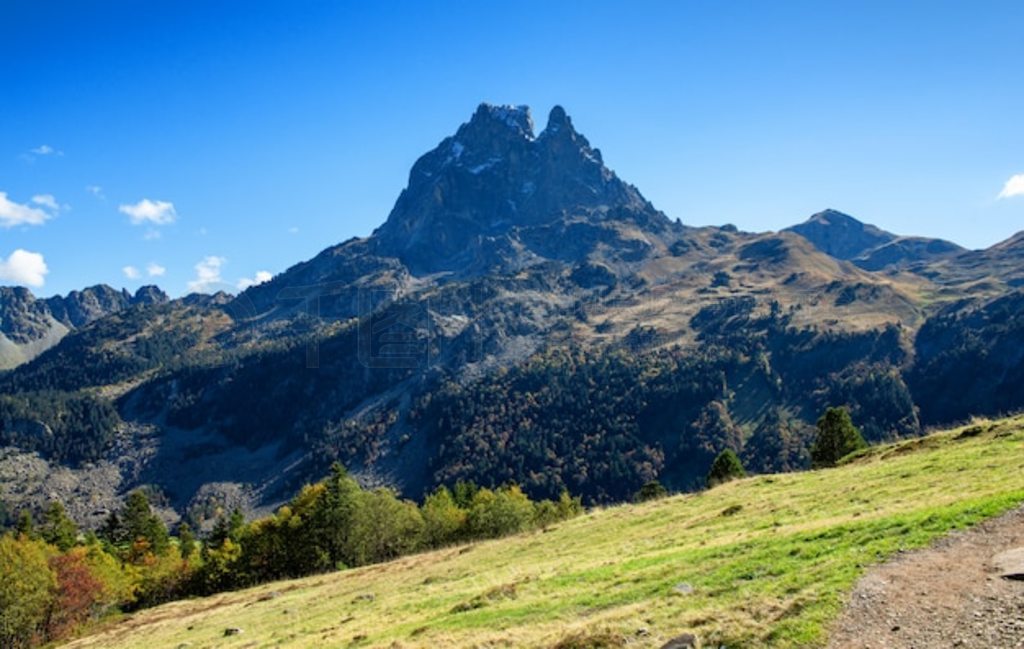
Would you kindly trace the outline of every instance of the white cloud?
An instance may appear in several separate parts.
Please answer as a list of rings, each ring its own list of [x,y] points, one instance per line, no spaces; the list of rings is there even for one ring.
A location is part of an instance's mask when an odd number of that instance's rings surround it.
[[[221,275],[221,269],[228,262],[224,257],[214,256],[207,256],[194,266],[196,274],[196,278],[188,283],[188,288],[190,292],[204,293],[209,292],[215,285],[223,283]]]
[[[143,199],[134,204],[123,204],[119,206],[119,211],[129,216],[131,223],[137,225],[148,223],[155,225],[163,225],[173,223],[178,217],[173,203],[166,201],[153,201],[149,199]]]
[[[43,209],[26,204],[20,204],[8,199],[6,192],[0,192],[0,227],[8,228],[23,225],[40,225],[53,216],[53,214]],[[47,203],[40,203],[37,199],[52,201],[55,207],[57,202],[50,195],[41,195],[33,198],[33,202],[49,207]]]
[[[105,200],[106,196],[104,195],[102,187],[97,185],[87,185],[85,188],[86,191],[91,194],[98,199]]]
[[[129,265],[122,268],[122,272],[126,278],[132,280],[140,278],[140,271],[134,266]]]
[[[59,207],[53,195],[47,194],[42,195],[36,195],[31,198],[32,203],[48,208],[55,211],[59,210]]]
[[[145,232],[142,238],[147,241],[160,239],[162,235],[160,231],[154,228],[151,228]]]
[[[1016,174],[1006,181],[1004,188],[1000,193],[997,198],[1000,199],[1010,198],[1018,196],[1024,196],[1024,174]]]
[[[298,234],[299,230],[299,228],[293,226],[288,229],[288,233],[291,234]]]
[[[163,277],[166,273],[166,268],[152,261],[151,263],[147,265],[146,270],[147,274],[151,277]]]
[[[237,283],[237,288],[240,290],[244,290],[252,286],[258,285],[270,281],[274,276],[268,271],[257,271],[253,278],[241,278]]]
[[[64,152],[46,144],[41,145],[30,149],[25,153],[21,154],[21,159],[30,164],[34,163],[38,157],[49,156],[53,156],[60,157],[64,155]]]
[[[21,249],[17,249],[11,253],[7,259],[0,258],[0,281],[10,282],[15,284],[33,287],[40,287],[44,285],[46,276],[49,271],[42,254],[31,252]]]

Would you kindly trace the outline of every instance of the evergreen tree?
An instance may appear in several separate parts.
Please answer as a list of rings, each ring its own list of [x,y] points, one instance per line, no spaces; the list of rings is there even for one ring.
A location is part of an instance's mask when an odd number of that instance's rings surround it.
[[[245,521],[244,516],[239,508],[235,508],[229,516],[219,515],[207,540],[207,545],[213,548],[219,548],[224,545],[226,541],[230,540],[233,544],[238,544],[244,531]]]
[[[746,473],[736,453],[730,449],[725,449],[717,456],[712,465],[706,478],[706,484],[709,489],[719,484],[735,479],[745,477]]]
[[[99,537],[113,545],[121,545],[127,541],[126,530],[122,524],[120,514],[116,511],[111,511],[105,520],[99,532]]]
[[[78,529],[74,522],[67,516],[65,508],[60,502],[53,501],[44,514],[43,522],[40,528],[40,535],[43,540],[57,547],[60,551],[65,552],[77,543]]]
[[[152,511],[148,499],[142,490],[136,490],[130,494],[123,512],[121,525],[124,529],[124,536],[128,542],[133,543],[141,540],[147,542],[150,549],[156,554],[160,555],[166,552],[169,546],[169,536],[165,525]]]
[[[195,551],[197,546],[195,536],[190,527],[186,522],[181,522],[178,528],[179,551],[183,559],[188,560]]]
[[[452,493],[453,498],[458,507],[468,510],[471,506],[474,498],[480,489],[478,485],[471,481],[458,480],[454,486]]]
[[[29,538],[35,538],[36,533],[33,518],[30,510],[25,509],[20,512],[16,527],[17,534]]]
[[[811,456],[814,467],[825,467],[834,466],[840,459],[853,452],[867,446],[858,428],[854,426],[847,409],[839,407],[833,407],[827,409],[823,416],[817,422],[818,433],[811,450]]]
[[[635,502],[644,502],[663,498],[668,496],[668,491],[661,483],[656,480],[651,480],[644,484],[634,497]]]
[[[336,566],[347,565],[355,565],[356,560],[349,542],[361,490],[358,484],[340,463],[335,462],[331,468],[331,474],[328,479],[318,509],[314,515],[313,532],[314,541],[320,545],[331,563]]]
[[[583,513],[582,497],[573,497],[568,490],[563,489],[560,494],[557,505],[560,518],[566,520]]]

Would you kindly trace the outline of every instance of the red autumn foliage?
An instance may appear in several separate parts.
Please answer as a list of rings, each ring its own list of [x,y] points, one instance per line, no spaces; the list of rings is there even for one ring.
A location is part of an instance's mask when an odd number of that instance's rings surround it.
[[[50,565],[57,577],[57,596],[47,621],[47,633],[50,640],[62,638],[77,626],[91,617],[102,598],[104,590],[102,582],[92,573],[86,560],[84,548],[76,548],[66,553],[53,556],[50,560]]]

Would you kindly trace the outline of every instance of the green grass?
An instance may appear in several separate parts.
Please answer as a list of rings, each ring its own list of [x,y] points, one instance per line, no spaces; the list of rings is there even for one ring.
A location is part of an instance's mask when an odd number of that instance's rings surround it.
[[[980,424],[982,432],[962,437],[963,429],[867,450],[838,469],[748,478],[701,493],[642,504],[600,509],[548,530],[412,556],[394,562],[162,606],[122,619],[103,631],[71,644],[76,647],[273,647],[553,647],[571,636],[586,646],[657,647],[682,632],[696,633],[707,646],[752,647],[820,647],[850,588],[866,568],[898,552],[926,545],[937,537],[1001,513],[1024,502],[1024,417]],[[242,627],[242,635],[224,637],[227,627]]]

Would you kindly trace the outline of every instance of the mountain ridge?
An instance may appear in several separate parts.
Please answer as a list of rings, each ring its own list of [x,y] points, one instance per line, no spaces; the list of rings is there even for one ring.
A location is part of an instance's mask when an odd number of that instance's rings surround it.
[[[872,442],[919,434],[923,426],[1024,405],[1013,355],[1003,352],[1024,329],[1019,298],[1018,238],[986,251],[930,250],[928,240],[901,238],[834,211],[813,216],[819,244],[798,231],[750,233],[731,227],[695,227],[672,221],[611,170],[561,107],[552,108],[546,128],[536,135],[527,108],[483,105],[451,135],[418,159],[388,218],[368,237],[345,240],[237,295],[193,296],[109,315],[66,335],[51,349],[0,377],[0,407],[10,401],[10,415],[0,414],[0,441],[36,444],[26,433],[49,423],[23,420],[43,390],[58,389],[69,404],[98,396],[118,413],[70,467],[46,445],[13,449],[0,466],[21,502],[37,502],[74,484],[106,504],[140,483],[160,491],[169,516],[183,516],[202,528],[219,506],[265,512],[339,460],[367,485],[389,485],[414,498],[440,483],[463,479],[489,484],[513,480],[535,495],[556,495],[564,487],[592,502],[619,502],[654,478],[680,490],[698,486],[716,452],[729,447],[757,472],[802,467],[815,421],[824,407],[844,403]],[[998,402],[975,392],[948,409],[954,375],[1001,391]],[[867,232],[868,239],[844,249],[821,250],[842,231]],[[95,507],[72,512],[83,521],[95,520]]]
[[[47,298],[36,298],[28,288],[0,286],[0,369],[6,369],[28,361],[54,345],[68,332],[131,306],[158,304],[168,301],[168,296],[155,285],[142,286],[133,294],[124,289],[117,291],[104,283]]]

